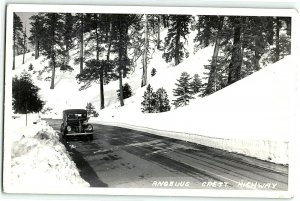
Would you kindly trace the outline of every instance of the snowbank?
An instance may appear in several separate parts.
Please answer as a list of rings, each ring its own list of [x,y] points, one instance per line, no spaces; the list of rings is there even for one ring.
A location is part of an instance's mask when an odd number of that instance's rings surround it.
[[[113,123],[114,125],[127,126],[138,129],[151,131],[159,130],[156,134],[162,133],[161,135],[187,140],[205,145],[239,153],[278,163],[288,164],[289,144],[293,133],[295,113],[295,67],[291,56],[290,56],[257,72],[252,75],[213,94],[204,98],[197,98],[189,105],[169,112],[157,114],[144,114],[124,109],[112,110],[100,114],[99,122]],[[140,104],[136,104],[135,107],[140,108]]]
[[[13,132],[9,134],[12,138],[11,163],[10,180],[6,190],[10,191],[10,190],[14,191],[17,189],[23,192],[34,188],[35,192],[39,192],[38,188],[42,192],[46,189],[55,189],[63,187],[87,187],[90,185],[82,179],[75,164],[71,159],[71,158],[63,144],[59,141],[59,137],[55,131],[44,121],[39,120],[37,115],[29,115],[27,128],[25,125],[25,116],[15,116],[11,123],[14,125]]]

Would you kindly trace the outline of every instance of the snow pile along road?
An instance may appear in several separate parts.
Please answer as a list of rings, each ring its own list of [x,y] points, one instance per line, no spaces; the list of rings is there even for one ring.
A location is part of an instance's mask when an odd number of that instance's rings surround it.
[[[27,128],[25,125],[25,116],[17,116],[13,121],[13,125],[15,125],[19,128],[14,128],[11,134],[13,139],[12,146],[11,161],[10,184],[9,186],[15,190],[17,189],[25,192],[30,189],[34,189],[36,192],[40,192],[46,189],[55,189],[63,187],[87,187],[90,185],[82,179],[75,164],[71,159],[71,158],[63,144],[59,140],[59,135],[44,121],[42,121],[37,118],[30,116]],[[37,121],[32,122],[35,118]]]

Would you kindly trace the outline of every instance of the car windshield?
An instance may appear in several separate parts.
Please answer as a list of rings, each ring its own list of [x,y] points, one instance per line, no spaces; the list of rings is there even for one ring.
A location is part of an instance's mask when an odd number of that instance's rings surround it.
[[[84,113],[76,113],[72,114],[69,114],[67,115],[68,119],[77,119],[86,118],[86,114]]]

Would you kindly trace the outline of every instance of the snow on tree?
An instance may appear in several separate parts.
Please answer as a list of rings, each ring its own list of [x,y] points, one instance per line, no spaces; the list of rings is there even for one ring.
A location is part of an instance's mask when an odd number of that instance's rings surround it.
[[[127,83],[126,82],[123,86],[123,97],[124,99],[128,98],[132,96],[132,91],[131,86]],[[119,89],[117,90],[118,100],[120,97],[120,90]]]
[[[168,96],[166,90],[164,88],[160,88],[156,91],[155,96],[156,100],[156,104],[155,107],[157,112],[165,112],[170,110],[171,108],[169,102]]]
[[[190,85],[193,92],[195,94],[200,92],[202,85],[201,79],[200,78],[198,74],[195,74],[192,81],[191,81]]]
[[[175,97],[177,97],[172,103],[175,107],[176,108],[181,106],[185,106],[189,104],[189,100],[192,99],[193,99],[193,92],[191,88],[190,81],[192,79],[188,73],[187,72],[183,72],[178,80],[177,81],[179,82],[174,84],[178,87],[172,91]]]
[[[20,76],[20,77],[15,76],[13,79],[12,84],[12,95],[13,101],[12,101],[14,113],[26,114],[29,113],[38,112],[42,110],[45,103],[40,98],[38,93],[40,89],[35,85],[34,84],[32,80],[31,75],[25,71],[23,71]]]
[[[154,91],[153,93],[153,89],[149,83],[148,85],[145,92],[144,91],[143,100],[141,104],[142,105],[142,109],[141,107],[143,113],[154,113],[156,110],[156,96]]]
[[[167,36],[165,38],[163,58],[167,61],[165,62],[171,62],[174,58],[175,62],[175,66],[182,62],[183,58],[183,57],[187,57],[189,56],[188,52],[184,47],[184,46],[187,42],[187,35],[190,33],[189,26],[192,20],[192,16],[186,15],[170,15],[169,18],[170,23]]]
[[[12,69],[15,70],[15,56],[19,54],[19,50],[23,47],[23,42],[22,38],[23,34],[23,24],[19,16],[15,13],[13,15],[13,65]]]

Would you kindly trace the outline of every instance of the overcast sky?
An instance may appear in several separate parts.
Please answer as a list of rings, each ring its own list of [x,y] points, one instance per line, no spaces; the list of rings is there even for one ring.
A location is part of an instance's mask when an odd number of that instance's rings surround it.
[[[38,13],[26,12],[16,12],[16,14],[20,17],[22,22],[23,22],[23,27],[25,28],[26,25],[26,33],[28,37],[30,36],[30,32],[31,26],[30,24],[31,20],[29,18],[33,15]]]

